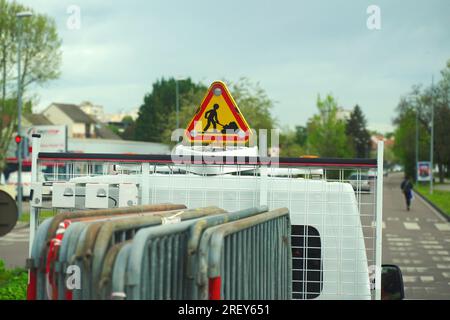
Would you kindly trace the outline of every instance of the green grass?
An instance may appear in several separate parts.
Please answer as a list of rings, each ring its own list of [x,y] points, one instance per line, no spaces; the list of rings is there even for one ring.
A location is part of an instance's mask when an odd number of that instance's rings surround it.
[[[47,218],[55,216],[55,212],[52,210],[41,210],[39,217],[39,221],[41,222]],[[30,220],[30,214],[28,213],[23,213],[19,220],[21,222],[29,222]]]
[[[6,269],[3,261],[0,259],[0,300],[26,300],[26,295],[28,274],[26,270],[21,268],[11,269]]]
[[[421,194],[429,200],[444,212],[448,215],[450,216],[450,191],[446,191],[438,190],[434,189],[432,194],[429,193],[429,185],[416,185],[414,188]]]

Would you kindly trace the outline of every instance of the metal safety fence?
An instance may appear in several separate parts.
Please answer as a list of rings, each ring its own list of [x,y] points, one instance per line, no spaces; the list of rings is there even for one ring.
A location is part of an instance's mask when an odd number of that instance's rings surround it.
[[[29,298],[46,299],[66,298],[71,299],[88,299],[92,297],[92,290],[96,289],[96,285],[104,255],[109,246],[131,239],[140,228],[161,223],[175,215],[181,220],[195,218],[210,214],[223,213],[224,210],[214,207],[181,210],[184,205],[168,205],[164,204],[133,208],[129,208],[122,213],[120,209],[104,210],[90,211],[89,216],[79,212],[69,213],[58,215],[54,218],[46,220],[38,229],[36,239],[33,244],[32,257],[28,264],[34,281],[30,282],[28,293]],[[82,276],[80,288],[67,293],[65,281],[67,266],[77,266]],[[49,230],[64,214],[65,220],[60,223],[60,227],[53,233]],[[132,211],[139,212],[133,214]]]
[[[121,209],[97,210],[66,212],[60,213],[54,217],[47,219],[37,228],[35,240],[32,243],[30,257],[27,261],[27,265],[30,271],[30,277],[28,293],[28,298],[33,299],[43,299],[47,298],[47,291],[46,272],[50,267],[54,267],[56,272],[63,270],[67,265],[64,260],[66,256],[72,257],[72,254],[68,254],[67,251],[74,252],[74,242],[71,238],[78,238],[82,225],[76,223],[83,220],[86,222],[109,217],[119,217],[122,215],[137,214],[141,213],[146,214],[154,212],[173,210],[187,208],[182,205],[161,204],[163,205],[149,205],[139,206]],[[48,261],[50,248],[51,247],[53,257],[59,253],[60,261]],[[65,222],[67,226],[74,221],[73,228],[68,229],[66,233]],[[66,241],[62,241],[64,236]],[[61,282],[60,287],[64,287]]]
[[[269,209],[288,208],[291,222],[292,299],[380,299],[381,278],[382,185],[383,179],[383,145],[379,144],[377,159],[339,159],[281,158],[270,161],[257,157],[218,158],[213,162],[193,157],[173,160],[170,156],[144,155],[38,153],[33,161],[34,172],[43,172],[42,176],[34,173],[33,184],[36,197],[32,201],[32,223],[37,224],[37,216],[45,210],[64,211],[89,210],[95,208],[125,208],[129,202],[139,205],[165,203],[180,203],[189,208],[216,206],[228,212],[234,212],[263,205]],[[108,268],[103,264],[96,272],[101,288],[110,288],[114,266],[111,261]],[[126,252],[131,252],[132,242],[117,246],[114,252],[104,252],[105,261],[128,259]],[[61,202],[71,205],[61,206]],[[102,272],[106,275],[102,282]],[[112,251],[113,245],[107,248]]]
[[[262,275],[269,274],[289,275],[291,271],[290,255],[281,253],[290,253],[289,239],[290,229],[288,209],[267,212],[266,206],[230,213],[215,207],[161,211],[141,212],[133,214],[128,209],[126,214],[119,215],[118,209],[113,209],[114,215],[106,210],[90,211],[89,217],[73,218],[66,212],[64,220],[54,234],[50,234],[50,243],[46,240],[50,227],[59,217],[48,219],[38,228],[33,250],[35,260],[30,258],[30,273],[33,277],[28,288],[28,299],[59,299],[76,300],[99,299],[199,299],[203,290],[217,290],[217,283],[208,288],[209,281],[202,283],[200,270],[205,248],[204,235],[215,235],[216,226],[223,226],[238,233],[245,232],[245,227],[265,224],[280,217],[284,218],[263,233],[250,238],[243,237],[236,242],[238,247],[245,248],[250,245],[254,248],[263,241],[269,244],[269,249],[273,250],[276,246],[271,243],[276,239],[285,244],[279,255],[275,254],[271,264],[264,264],[267,260],[267,254],[260,254],[260,262],[256,258],[259,252],[247,251],[248,258],[262,266],[263,273],[255,273],[255,281],[273,286],[275,292],[284,292],[285,298],[290,296],[290,282],[287,276],[281,276],[285,281],[271,282]],[[81,277],[78,288],[71,288],[66,285],[69,277],[67,271],[76,266]],[[181,205],[163,205],[147,206],[148,210],[173,209]],[[229,261],[228,265],[232,265],[236,271],[247,264],[234,259]],[[36,261],[40,262],[46,267],[40,268],[32,264]],[[244,299],[248,290],[243,287],[241,294]],[[280,298],[281,295],[268,296],[264,298]],[[78,217],[80,212],[74,212],[73,216]],[[238,292],[241,288],[230,286]],[[226,288],[231,284],[228,280]],[[240,223],[241,227],[233,226]],[[206,295],[213,298],[214,294]]]
[[[172,225],[166,225],[144,229],[139,232],[131,243],[121,248],[114,266],[112,297],[116,299],[194,299],[205,298],[200,296],[200,287],[206,290],[213,290],[200,282],[201,253],[199,251],[201,240],[215,225],[227,225],[231,223],[238,223],[249,219],[256,223],[261,222],[260,216],[274,215],[274,213],[265,213],[268,207],[259,207],[216,216],[203,218]],[[288,227],[283,230],[278,230],[274,237],[284,238],[288,237],[290,231]],[[289,273],[290,270],[275,269],[271,264],[266,271]],[[261,242],[265,238],[261,237],[249,239],[249,243]],[[286,256],[283,261],[286,266],[290,265],[290,259]],[[238,264],[243,262],[233,261],[235,268],[239,268]],[[262,277],[257,281],[266,281]],[[238,244],[245,247],[244,243]],[[285,208],[286,216],[289,216]]]
[[[290,299],[292,291],[291,276],[292,269],[291,264],[290,227],[289,212],[285,207],[259,215],[213,227],[204,232],[199,247],[199,261],[198,298],[215,300],[224,299],[230,300],[245,299],[268,299],[272,300],[279,299]]]

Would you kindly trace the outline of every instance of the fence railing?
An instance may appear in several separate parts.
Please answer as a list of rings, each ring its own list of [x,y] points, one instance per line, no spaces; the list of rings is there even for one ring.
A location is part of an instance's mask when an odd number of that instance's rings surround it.
[[[132,243],[131,249],[122,249],[130,251],[129,261],[125,260],[119,263],[125,263],[127,267],[118,267],[118,272],[121,273],[127,270],[128,277],[124,284],[124,288],[116,288],[112,296],[130,299],[197,299],[196,290],[198,275],[199,257],[197,252],[202,233],[209,227],[223,223],[257,215],[267,211],[267,207],[260,207],[237,212],[203,218],[174,225],[166,225],[143,229],[136,236]]]
[[[291,274],[292,270],[291,263],[290,229],[289,210],[283,208],[255,216],[213,227],[205,231],[200,242],[199,263],[199,298],[216,300],[223,299],[231,300],[244,299],[252,299],[256,300],[267,299],[290,299],[292,293]]]

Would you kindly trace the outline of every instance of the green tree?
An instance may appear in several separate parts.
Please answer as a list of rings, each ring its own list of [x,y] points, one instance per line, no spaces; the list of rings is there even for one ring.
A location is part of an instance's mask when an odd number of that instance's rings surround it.
[[[181,95],[180,102],[179,122],[181,128],[186,128],[194,115],[196,111],[199,107],[203,98],[207,91],[207,87],[198,83],[197,85],[192,87]],[[173,131],[176,127],[176,112],[173,112],[168,115],[167,122],[168,120],[168,125],[163,135],[163,143],[174,144],[177,142],[171,140],[171,136]]]
[[[121,133],[119,134],[122,139],[127,140],[133,140],[135,137],[135,131],[136,123],[131,116],[126,116],[122,119],[123,129]]]
[[[298,138],[298,130],[285,130],[280,133],[280,157],[293,157],[297,158],[303,155],[305,155],[305,151],[304,146],[299,143]]]
[[[276,119],[272,116],[271,112],[274,106],[274,102],[270,99],[264,89],[260,85],[259,83],[254,83],[245,77],[230,85],[230,90],[232,95],[250,127],[258,132],[261,129],[267,129],[270,137],[270,130],[276,127],[277,123]]]
[[[124,116],[122,120],[122,123],[125,125],[123,126],[128,126],[133,124],[134,122],[133,118],[131,116],[127,115],[128,116]]]
[[[333,96],[329,94],[322,100],[319,94],[317,101],[317,105],[319,113],[313,116],[308,122],[308,144],[310,151],[316,155],[323,157],[352,157],[353,155],[345,130],[346,129],[345,122],[337,118],[337,103]]]
[[[404,100],[401,100],[397,109],[403,109],[402,112],[395,120],[397,127],[395,131],[395,138],[394,153],[404,166],[405,174],[411,177],[415,177],[415,137],[416,115],[416,110],[413,108],[406,108],[408,102]]]
[[[370,145],[371,141],[370,134],[367,129],[367,123],[364,115],[359,105],[356,105],[350,115],[350,117],[347,121],[346,126],[346,133],[349,139],[353,149],[354,155],[358,158],[365,158],[369,157]]]
[[[134,140],[135,138],[135,134],[136,124],[134,121],[131,125],[127,126],[121,134],[121,138],[125,140]]]
[[[45,15],[37,13],[32,9],[14,2],[9,2],[5,0],[0,0],[0,84],[1,88],[0,99],[0,150],[0,171],[2,171],[5,164],[5,157],[13,134],[16,130],[17,120],[17,72],[17,40],[18,28],[16,14],[22,11],[31,11],[33,16],[23,19],[21,36],[22,42],[21,59],[22,65],[20,79],[24,100],[27,100],[28,88],[32,86],[40,86],[58,77],[61,63],[61,42],[56,30],[56,25],[53,19]],[[31,108],[24,103],[24,112]]]
[[[118,135],[119,136],[121,136],[120,128],[117,125],[113,124],[108,124],[106,127],[114,133]]]
[[[170,120],[171,114],[175,112],[176,106],[176,80],[173,78],[166,79],[162,78],[154,83],[152,87],[152,92],[145,95],[143,104],[140,108],[135,128],[135,139],[142,141],[162,142],[169,143],[164,139],[166,130],[175,130],[175,126]],[[180,101],[184,99],[188,92],[193,91],[201,91],[206,90],[203,85],[194,83],[190,78],[185,80],[179,81],[179,93]]]
[[[445,175],[450,167],[450,133],[448,126],[450,122],[450,108],[449,104],[450,94],[450,59],[446,66],[441,72],[442,77],[435,86],[424,87],[417,85],[413,86],[408,98],[402,97],[397,107],[397,115],[393,122],[396,126],[394,151],[397,156],[405,167],[405,170],[408,175],[415,176],[416,172],[415,167],[415,155],[416,115],[417,117],[417,128],[419,135],[419,161],[427,161],[431,159],[429,155],[431,136],[431,114],[432,106],[434,106],[434,164],[438,166],[439,171],[438,173],[440,182],[444,181]]]
[[[446,62],[446,67],[441,72],[442,77],[435,88],[433,103],[435,107],[434,142],[435,163],[437,164],[439,171],[439,181],[443,184],[446,172],[448,177],[450,177],[450,131],[449,127],[450,121],[450,59]]]
[[[305,147],[307,144],[308,130],[306,126],[296,126],[295,129],[295,137],[296,141],[300,146]]]

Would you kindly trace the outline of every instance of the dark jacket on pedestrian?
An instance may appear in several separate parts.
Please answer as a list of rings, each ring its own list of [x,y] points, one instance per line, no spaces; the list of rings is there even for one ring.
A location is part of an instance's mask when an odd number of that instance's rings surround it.
[[[411,199],[412,197],[412,192],[413,186],[410,180],[406,178],[402,181],[401,186],[401,188],[403,192],[408,199]]]

